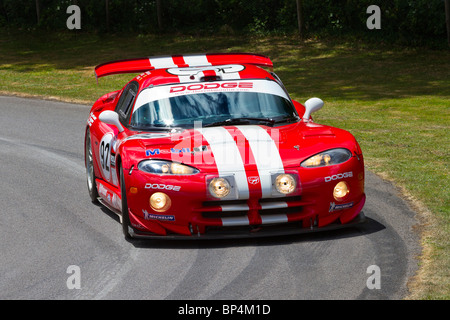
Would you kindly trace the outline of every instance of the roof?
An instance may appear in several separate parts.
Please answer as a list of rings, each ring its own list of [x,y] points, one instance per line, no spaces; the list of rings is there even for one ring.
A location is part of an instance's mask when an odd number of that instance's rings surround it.
[[[187,83],[194,83],[214,81],[239,80],[242,79],[263,79],[267,78],[274,80],[271,74],[265,70],[257,66],[241,64],[229,64],[227,65],[196,67],[169,68],[165,69],[157,69],[152,71],[148,71],[137,76],[134,80],[138,81],[141,89],[151,86],[151,85],[156,86],[168,84]]]

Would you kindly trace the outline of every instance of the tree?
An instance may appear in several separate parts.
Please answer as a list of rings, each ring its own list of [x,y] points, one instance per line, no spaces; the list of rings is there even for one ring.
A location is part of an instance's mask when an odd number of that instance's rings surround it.
[[[157,17],[158,27],[161,32],[162,29],[162,17],[161,0],[156,0]]]
[[[447,36],[448,44],[450,47],[450,0],[445,0],[445,6],[446,18]]]
[[[40,20],[40,9],[39,0],[37,0],[35,1],[36,5],[36,10],[37,20],[37,24],[39,24]]]
[[[296,0],[297,10],[297,16],[299,35],[302,40],[303,38],[303,5],[302,0]]]
[[[109,33],[110,28],[109,13],[109,0],[105,0],[105,4],[106,20],[106,29]]]

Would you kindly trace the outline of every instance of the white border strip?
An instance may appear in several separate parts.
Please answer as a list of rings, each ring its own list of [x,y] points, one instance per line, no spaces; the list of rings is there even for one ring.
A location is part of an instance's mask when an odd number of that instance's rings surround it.
[[[227,205],[221,205],[221,208],[222,212],[226,212],[243,211],[247,211],[249,210],[249,206],[246,204],[231,204]]]
[[[242,216],[244,217],[231,217],[221,218],[223,227],[224,226],[239,226],[250,225],[249,220],[247,216]]]
[[[143,89],[136,99],[135,107],[133,113],[145,104],[158,100],[183,95],[188,95],[201,93],[220,92],[251,92],[271,94],[274,95],[289,99],[289,98],[280,86],[276,82],[268,80],[230,80],[229,84],[227,81],[207,82],[199,82],[189,83],[157,86],[150,88],[150,87]],[[232,88],[226,87],[231,83],[235,86]],[[188,76],[178,76],[185,79]],[[251,88],[246,87],[251,83]],[[243,82],[242,86],[238,85]],[[213,89],[209,89],[209,88],[217,87]]]
[[[261,206],[261,210],[278,209],[284,208],[288,208],[288,204],[286,202],[282,201],[278,202],[266,202],[260,203]]]
[[[273,215],[261,215],[262,223],[263,224],[270,224],[287,223],[288,221],[287,215],[283,214],[275,214]]]

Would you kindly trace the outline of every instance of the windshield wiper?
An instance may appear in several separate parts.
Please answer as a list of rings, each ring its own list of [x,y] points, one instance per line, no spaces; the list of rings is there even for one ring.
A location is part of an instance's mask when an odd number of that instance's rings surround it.
[[[300,118],[296,116],[286,116],[281,118],[273,121],[274,124],[278,123],[289,122],[294,122],[299,121]]]
[[[132,129],[136,131],[145,131],[149,132],[154,131],[160,132],[158,131],[183,131],[183,129],[179,127],[165,126],[131,126]]]
[[[203,126],[204,127],[219,126],[223,125],[244,124],[249,124],[251,120],[252,121],[263,122],[268,124],[272,126],[277,123],[292,122],[298,121],[299,119],[298,117],[290,116],[285,116],[278,119],[266,118],[251,117],[233,118],[228,119],[221,121],[210,123]]]
[[[202,127],[220,126],[223,125],[244,124],[249,124],[251,120],[252,121],[264,122],[272,124],[274,124],[276,121],[272,119],[268,118],[261,118],[248,117],[244,117],[240,118],[231,118],[221,121],[219,121],[207,124]]]

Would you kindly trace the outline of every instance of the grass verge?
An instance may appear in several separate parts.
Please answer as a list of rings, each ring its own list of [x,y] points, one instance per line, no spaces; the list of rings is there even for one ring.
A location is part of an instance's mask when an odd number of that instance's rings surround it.
[[[50,98],[80,103],[91,104],[103,94],[120,88],[130,79],[130,75],[120,75],[102,78],[97,86],[93,71],[95,65],[111,60],[156,55],[188,53],[245,51],[268,55],[274,61],[275,71],[283,81],[294,99],[304,101],[313,96],[321,97],[325,102],[325,108],[315,115],[317,122],[343,128],[353,133],[359,141],[364,152],[367,168],[398,185],[419,214],[423,250],[418,274],[410,283],[410,299],[450,299],[450,241],[449,157],[450,71],[450,52],[446,50],[415,49],[372,45],[358,42],[318,41],[312,40],[301,42],[294,37],[251,38],[172,36],[134,36],[78,34],[14,34],[2,33],[0,37],[0,94],[12,94]]]

